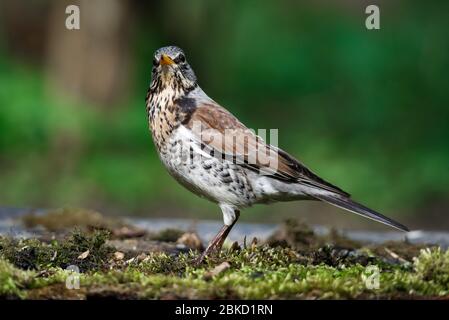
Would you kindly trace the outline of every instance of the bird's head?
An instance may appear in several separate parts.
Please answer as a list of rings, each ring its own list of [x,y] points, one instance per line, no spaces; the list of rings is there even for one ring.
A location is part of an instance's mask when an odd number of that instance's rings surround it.
[[[180,91],[189,91],[193,89],[197,86],[197,79],[192,69],[186,59],[184,52],[179,48],[175,46],[167,46],[156,50],[153,60],[152,77],[152,81],[156,88],[160,90],[171,87],[173,90]]]

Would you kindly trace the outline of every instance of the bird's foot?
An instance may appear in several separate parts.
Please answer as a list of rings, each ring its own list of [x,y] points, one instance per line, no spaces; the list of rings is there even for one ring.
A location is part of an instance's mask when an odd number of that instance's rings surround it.
[[[195,265],[197,266],[201,265],[204,261],[206,257],[209,257],[220,253],[222,247],[225,239],[225,235],[224,237],[221,231],[209,244],[205,250],[203,252],[195,261]]]
[[[193,264],[195,267],[199,267],[204,261],[206,256],[207,255],[203,252],[198,258],[194,259]]]
[[[210,256],[215,254],[220,253],[221,249],[226,238],[233,226],[237,220],[236,218],[233,223],[230,225],[224,225],[219,232],[211,241],[207,247],[204,251],[194,262],[194,263],[197,267],[203,263],[206,256]],[[237,218],[238,216],[238,211],[237,213]]]
[[[194,260],[194,265],[196,266],[200,266],[204,261],[206,257],[209,257],[220,253],[221,249],[221,245],[218,244],[220,243],[211,243],[202,253],[199,257]]]

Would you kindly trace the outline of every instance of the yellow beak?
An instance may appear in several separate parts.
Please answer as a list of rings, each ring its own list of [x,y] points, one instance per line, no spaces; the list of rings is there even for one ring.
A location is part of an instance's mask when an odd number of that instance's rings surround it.
[[[164,54],[161,55],[160,64],[163,65],[170,65],[174,64],[174,61],[168,56]]]

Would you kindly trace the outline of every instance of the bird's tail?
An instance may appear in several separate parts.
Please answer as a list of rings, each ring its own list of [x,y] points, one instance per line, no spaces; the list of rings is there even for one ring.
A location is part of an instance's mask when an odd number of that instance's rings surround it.
[[[342,196],[337,194],[331,194],[317,193],[315,194],[308,194],[312,197],[326,202],[341,208],[362,216],[379,222],[395,228],[400,230],[408,232],[409,230],[407,227],[381,214],[358,203],[354,201],[347,197]]]

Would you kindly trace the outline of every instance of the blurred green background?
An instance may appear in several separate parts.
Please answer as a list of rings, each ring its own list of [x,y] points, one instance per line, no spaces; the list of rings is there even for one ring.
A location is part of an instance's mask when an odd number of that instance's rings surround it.
[[[237,116],[250,128],[279,128],[279,144],[326,179],[348,191],[358,200],[415,228],[449,228],[449,188],[449,3],[445,1],[291,1],[153,1],[145,3],[136,0],[32,1],[2,0],[0,4],[0,207],[89,207],[111,214],[222,219],[218,207],[194,196],[180,186],[165,172],[155,152],[147,124],[144,99],[150,80],[152,54],[158,47],[173,44],[183,48],[205,91]],[[345,227],[383,228],[371,222],[345,214],[324,204],[298,202],[255,207],[244,212],[241,219],[249,221],[279,221],[287,217],[304,217],[309,222]],[[381,11],[381,30],[365,29],[365,6],[378,3]],[[81,12],[81,29],[68,31],[65,26],[67,4],[79,4]]]

